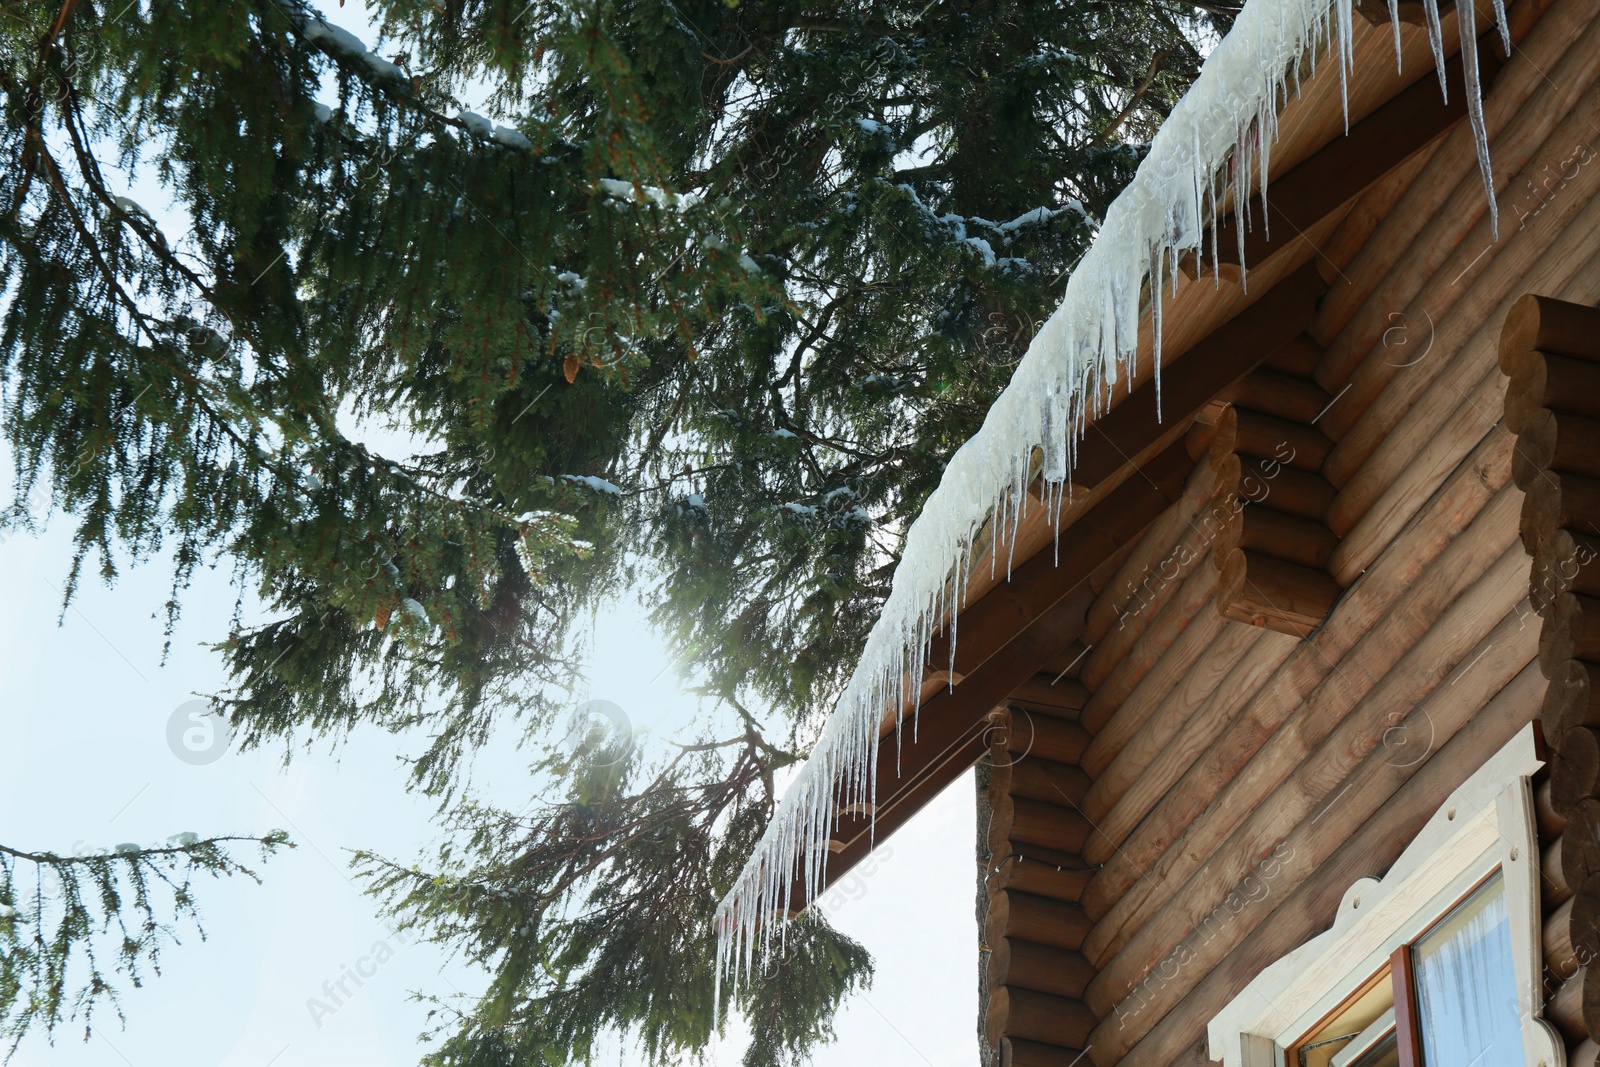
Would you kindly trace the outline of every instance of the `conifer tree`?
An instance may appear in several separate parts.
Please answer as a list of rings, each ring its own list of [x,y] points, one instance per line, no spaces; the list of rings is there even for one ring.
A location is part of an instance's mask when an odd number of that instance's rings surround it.
[[[69,597],[89,564],[108,582],[128,560],[171,559],[173,620],[194,567],[224,558],[267,618],[218,637],[233,683],[218,699],[251,744],[423,726],[433,741],[414,760],[415,782],[447,805],[456,836],[427,866],[367,855],[363,868],[402,921],[480,962],[495,976],[487,997],[445,1009],[432,1063],[474,1065],[581,1061],[607,1030],[637,1035],[656,1061],[704,1049],[734,993],[714,1004],[708,919],[772,811],[775,772],[803,754],[886,594],[902,536],[953,450],[975,431],[1161,119],[1198,69],[1202,43],[1227,25],[1231,9],[1158,0],[830,4],[705,0],[375,0],[376,51],[300,0],[50,0],[0,20],[0,277],[4,431],[15,458],[18,503],[39,487],[76,525]],[[585,744],[540,763],[541,791],[521,813],[489,810],[459,793],[461,764],[498,723],[544,738],[569,702],[586,608],[641,587],[682,668],[721,709],[663,754]],[[781,963],[736,994],[755,1036],[747,1063],[793,1062],[826,1036],[832,1011],[871,971],[865,952],[814,917],[792,929]],[[181,225],[164,225],[127,195],[129,169],[159,175]],[[412,445],[380,448],[375,424]]]
[[[196,875],[241,875],[259,881],[256,872],[233,858],[228,847],[247,842],[257,844],[262,860],[290,842],[284,833],[275,831],[259,838],[228,836],[201,838],[193,832],[176,833],[163,844],[146,847],[132,842],[71,855],[25,851],[0,844],[0,1037],[7,1060],[27,1033],[42,1029],[48,1038],[69,1019],[83,1022],[85,1040],[90,1035],[96,1009],[108,1004],[121,1019],[119,980],[136,988],[160,969],[161,949],[179,939],[179,926],[190,925],[203,938],[193,884]]]

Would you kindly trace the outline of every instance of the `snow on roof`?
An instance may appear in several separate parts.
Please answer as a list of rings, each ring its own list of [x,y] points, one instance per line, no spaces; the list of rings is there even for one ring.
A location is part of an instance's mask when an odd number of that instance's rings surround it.
[[[1119,376],[1134,372],[1145,281],[1151,284],[1157,382],[1160,368],[1162,264],[1175,273],[1181,252],[1198,251],[1216,216],[1227,213],[1214,180],[1231,157],[1233,175],[1257,175],[1263,206],[1279,111],[1305,56],[1332,50],[1344,89],[1352,54],[1352,0],[1250,0],[1160,129],[1134,178],[1112,204],[1094,244],[1070,276],[1061,304],[1039,332],[977,434],[957,451],[908,535],[889,595],[857,665],[808,761],[787,791],[759,844],[716,913],[717,965],[736,983],[780,943],[795,872],[805,870],[804,904],[820,894],[836,805],[865,802],[875,795],[876,750],[883,711],[902,707],[922,677],[928,644],[941,620],[953,617],[952,590],[964,590],[978,534],[991,517],[1014,538],[1019,503],[1036,468],[1054,494],[1067,483],[1084,429]],[[1459,22],[1469,115],[1492,211],[1494,206],[1478,79],[1475,19]],[[1434,57],[1444,86],[1444,47],[1437,0],[1424,0]],[[1510,44],[1503,0],[1493,0],[1502,38]],[[1398,0],[1388,0],[1399,59]],[[1238,227],[1241,260],[1245,228]]]

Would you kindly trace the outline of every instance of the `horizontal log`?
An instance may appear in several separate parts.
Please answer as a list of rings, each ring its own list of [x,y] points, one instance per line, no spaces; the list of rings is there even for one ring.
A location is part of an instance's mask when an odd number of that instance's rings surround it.
[[[1083,1051],[1019,1039],[1002,1039],[999,1056],[1000,1067],[1077,1067],[1084,1061]]]
[[[1072,764],[1078,761],[1091,739],[1089,733],[1077,723],[1030,713],[1019,708],[1013,715],[1011,728],[1005,742],[1006,750],[1018,761],[1034,755],[1058,763]]]
[[[1262,366],[1301,378],[1312,378],[1325,351],[1308,335],[1302,334],[1278,348],[1263,361]]]
[[[1245,501],[1255,504],[1270,504],[1275,510],[1311,520],[1322,521],[1335,497],[1334,487],[1319,475],[1290,468],[1278,461],[1229,453],[1215,464],[1215,501],[1228,510],[1234,510]]]
[[[1135,546],[1136,538],[1130,538],[1126,540],[1091,571],[1086,581],[1091,591],[1098,597],[1109,585]],[[1042,480],[1034,482],[1035,487],[1042,487]]]
[[[1600,731],[1587,726],[1573,726],[1562,735],[1549,763],[1553,803],[1558,811],[1570,811],[1586,798],[1600,797]]]
[[[1218,572],[1208,563],[1215,526],[1208,520],[1193,529],[1178,559],[1170,558],[1142,583],[1145,609],[1124,614],[1124,625],[1110,632],[1089,657],[1090,666],[1085,669],[1086,683],[1093,692],[1080,720],[1093,735],[1101,733],[1125,701],[1129,699],[1215,596]]]
[[[1096,869],[1079,856],[1035,846],[1023,846],[1007,842],[999,848],[992,850],[991,871],[985,880],[990,896],[1008,888],[1058,900],[1077,902],[1093,873]]]
[[[1076,680],[1059,676],[1058,671],[1056,675],[1041,673],[1025,682],[1010,694],[1007,703],[1033,711],[1068,719],[1076,719],[1088,700],[1087,688]]]
[[[1342,485],[1418,393],[1450,362],[1437,353],[1459,352],[1464,338],[1501,319],[1516,297],[1531,287],[1552,287],[1565,270],[1557,246],[1592,244],[1584,224],[1569,225],[1591,198],[1600,178],[1590,170],[1541,217],[1538,225],[1493,234],[1482,209],[1486,199],[1477,173],[1449,177],[1435,200],[1420,232],[1404,247],[1379,290],[1330,347],[1321,383],[1335,392],[1346,383],[1351,387],[1320,424],[1342,445],[1326,473],[1336,485]],[[1513,165],[1497,172],[1502,218],[1525,213],[1527,181],[1539,182],[1541,167],[1562,160],[1587,135],[1600,105],[1590,90],[1596,73],[1593,43],[1555,68],[1519,54],[1517,78],[1533,97],[1486,99],[1486,116],[1499,112],[1502,129],[1489,120],[1490,138]],[[1351,358],[1361,363],[1355,371],[1327,377],[1336,367],[1349,368]],[[1410,197],[1396,211],[1422,207]],[[1369,408],[1388,412],[1369,419]],[[1369,423],[1365,431],[1356,431],[1357,420]],[[1568,33],[1562,47],[1582,34]],[[1391,330],[1399,335],[1400,344],[1391,345]],[[1495,360],[1491,343],[1486,361]],[[1357,262],[1355,272],[1372,264]],[[1398,404],[1397,394],[1411,394]]]
[[[1570,977],[1578,968],[1578,959],[1570,935],[1572,903],[1569,899],[1544,918],[1542,932],[1542,945],[1545,967],[1561,978]]]
[[[1544,1017],[1555,1025],[1569,1042],[1583,1042],[1587,1045],[1588,1030],[1583,1018],[1582,1007],[1583,988],[1587,969],[1581,968],[1573,975],[1558,984],[1545,1002]],[[1577,1067],[1581,1061],[1574,1055],[1568,1058],[1568,1067]]]
[[[1466,473],[1494,491],[1509,484],[1514,438],[1494,425],[1499,410],[1501,379],[1495,369],[1485,371],[1465,395],[1455,393],[1456,405],[1442,424],[1436,424],[1426,433],[1412,438],[1413,447],[1391,449],[1389,441],[1384,447],[1386,463],[1404,456],[1404,465],[1394,471],[1394,476],[1368,482],[1364,474],[1344,487],[1327,514],[1327,524],[1342,540],[1329,565],[1329,572],[1340,584],[1348,584],[1378,559],[1424,509],[1441,484]],[[1366,494],[1370,503],[1356,499]]]
[[[985,925],[988,943],[992,945],[1001,937],[1024,940],[1065,950],[1075,951],[1080,948],[1091,924],[1081,905],[1008,889],[995,893],[990,897]]]
[[[1541,840],[1554,841],[1564,833],[1566,823],[1564,817],[1555,810],[1551,785],[1547,778],[1535,785],[1533,792],[1534,798],[1534,807],[1539,836]],[[1552,736],[1546,732],[1544,736]],[[1569,886],[1573,883],[1567,880]]]
[[[1071,1048],[1083,1048],[1097,1020],[1081,1001],[1002,985],[992,991],[986,1017],[985,1036],[991,1046],[997,1045],[1002,1036]]]
[[[1541,632],[1540,651],[1541,664],[1548,669],[1564,661],[1576,658],[1600,663],[1600,599],[1581,594],[1561,593],[1550,600],[1543,612],[1545,621]]]
[[[1583,475],[1592,478],[1600,477],[1600,420],[1540,407],[1525,418],[1513,453],[1512,478],[1519,487],[1525,489],[1547,469]]]
[[[992,805],[990,836],[993,848],[1003,841],[1040,846],[1069,853],[1080,852],[1090,830],[1088,820],[1075,808],[1013,796],[1004,796],[995,799]]]
[[[1447,299],[1456,273],[1445,265],[1450,255],[1466,247],[1469,256],[1489,243],[1470,239],[1487,208],[1471,129],[1460,125],[1440,141],[1427,163],[1385,215],[1353,260],[1342,268],[1350,284],[1336,286],[1322,306],[1313,335],[1327,343],[1328,355],[1318,371],[1319,382],[1336,393],[1395,323],[1394,313],[1409,306],[1437,307],[1440,301],[1427,284],[1435,280]],[[1591,14],[1577,5],[1560,5],[1542,19],[1534,5],[1516,4],[1511,19],[1532,9],[1534,28],[1484,97],[1484,124],[1490,143],[1501,147],[1499,159],[1528,160],[1592,83],[1600,49],[1571,47],[1583,38]],[[1329,430],[1336,439],[1344,432]]]
[[[987,970],[990,989],[1008,985],[1069,998],[1080,998],[1094,973],[1087,960],[1078,952],[1008,936],[989,941],[990,953]]]
[[[1112,761],[1128,745],[1152,728],[1151,718],[1159,708],[1167,706],[1176,697],[1187,706],[1193,707],[1205,694],[1196,695],[1184,682],[1190,670],[1221,652],[1218,641],[1228,624],[1209,604],[1202,603],[1177,638],[1170,644],[1105,722],[1079,761],[1091,777],[1098,779]]]
[[[1372,812],[1418,764],[1412,749],[1400,750],[1401,741],[1423,748],[1425,766],[1437,759],[1438,741],[1458,732],[1463,718],[1486,713],[1483,701],[1531,717],[1544,683],[1532,661],[1537,633],[1520,624],[1515,610],[1526,586],[1526,559],[1514,544],[1447,609],[1431,619],[1425,633],[1407,643],[1395,666],[1360,687],[1353,681],[1359,658],[1346,657],[1338,674],[1313,699],[1301,701],[1292,728],[1277,731],[1246,773],[1239,776],[1158,860],[1104,913],[1085,954],[1103,970],[1095,985],[1115,997],[1135,983],[1128,978],[1159,962],[1249,875],[1255,864],[1287,836],[1306,836],[1306,845],[1296,844],[1296,862],[1312,863],[1316,850],[1331,847]],[[1342,780],[1352,788],[1326,818],[1312,823],[1318,805],[1338,789]],[[1084,896],[1085,907],[1095,914],[1103,871]],[[1220,946],[1208,946],[1204,952],[1226,951]]]
[[[1332,235],[1321,244],[1320,251],[1326,260],[1342,271],[1351,266],[1360,252],[1370,241],[1374,233],[1432,159],[1447,138],[1440,138],[1420,148],[1382,179],[1370,186],[1352,202]],[[1329,300],[1319,306],[1319,321],[1310,332],[1314,337],[1327,336],[1330,329],[1344,324]],[[1306,374],[1320,382],[1320,358]]]
[[[1592,168],[1585,180],[1593,189],[1564,195],[1557,207],[1582,206],[1582,217],[1543,220],[1541,238],[1518,236],[1494,256],[1477,257],[1473,251],[1490,245],[1485,223],[1458,251],[1457,261],[1443,271],[1447,279],[1470,267],[1469,256],[1483,265],[1484,272],[1459,298],[1436,292],[1434,305],[1414,305],[1405,312],[1426,348],[1405,353],[1377,350],[1390,361],[1363,378],[1366,388],[1352,388],[1319,423],[1331,436],[1339,437],[1341,416],[1349,424],[1322,472],[1351,499],[1346,520],[1359,520],[1408,465],[1462,455],[1501,414],[1510,384],[1496,366],[1495,349],[1502,313],[1529,284],[1553,284],[1600,293],[1600,276],[1594,263],[1600,240],[1600,168]],[[1479,431],[1466,440],[1452,440],[1451,426],[1474,425]],[[1435,325],[1424,328],[1423,311],[1439,316]],[[1462,412],[1462,401],[1471,395],[1477,410]],[[1339,521],[1329,521],[1336,533],[1344,530]],[[1385,387],[1374,393],[1371,387],[1381,381]],[[1446,282],[1429,283],[1436,290]]]
[[[1568,827],[1561,837],[1563,872],[1574,886],[1574,909],[1571,936],[1575,947],[1586,953],[1585,959],[1593,958],[1596,952],[1600,952],[1600,801],[1586,798],[1567,810]]]
[[[1217,596],[1218,608],[1226,618],[1307,638],[1322,622],[1342,592],[1339,586],[1324,572],[1254,552],[1236,550],[1222,561]]]
[[[1245,409],[1303,424],[1310,425],[1325,409],[1332,398],[1308,377],[1297,376],[1266,368],[1257,368],[1219,394],[1219,398]]]
[[[1521,530],[1525,547],[1542,545],[1559,527],[1581,530],[1600,530],[1600,479],[1550,471],[1526,487],[1521,522]]]
[[[1548,682],[1540,713],[1540,719],[1546,738],[1564,738],[1571,729],[1584,726],[1600,728],[1600,667],[1582,660],[1569,660],[1550,669],[1541,663],[1541,670]],[[1567,811],[1552,794],[1556,812]]]
[[[1341,491],[1329,515],[1329,526],[1342,536],[1383,505],[1379,503],[1413,466],[1431,470],[1435,477],[1454,466],[1500,418],[1507,381],[1494,366],[1492,328],[1483,325],[1474,333],[1455,327],[1453,336],[1437,338],[1430,355],[1404,371],[1372,403],[1333,451],[1322,473]]]
[[[1163,746],[1158,756],[1128,785],[1119,780],[1120,768],[1114,764],[1084,798],[1083,807],[1097,827],[1085,847],[1084,856],[1089,863],[1102,863],[1116,854],[1118,848],[1155,809],[1171,798],[1174,802],[1185,797],[1178,786],[1230,726],[1244,707],[1299,645],[1297,638],[1247,627],[1259,639],[1214,690],[1206,703],[1189,717],[1177,737]],[[1101,811],[1106,800],[1115,801],[1109,811]]]
[[[1600,418],[1600,365],[1583,360],[1537,352],[1526,352],[1515,360],[1513,373],[1507,386],[1505,405],[1506,426],[1514,433],[1521,434],[1536,411],[1547,408],[1592,419]]]
[[[1179,969],[1177,978],[1153,992],[1129,1011],[1109,1013],[1095,1032],[1096,1047],[1109,1054],[1102,1062],[1152,1067],[1167,1064],[1205,1035],[1207,1024],[1218,1010],[1245,989],[1263,970],[1329,927],[1355,877],[1381,877],[1444,801],[1481,763],[1485,752],[1497,751],[1527,723],[1528,709],[1524,703],[1494,700],[1477,712],[1429,759],[1422,762],[1394,795],[1345,837],[1325,835],[1337,848],[1328,857],[1284,856],[1284,863],[1307,875],[1302,883],[1286,870],[1272,883],[1270,921],[1261,921],[1270,909],[1246,907],[1213,944],[1228,951],[1218,964],[1209,964],[1205,944],[1196,946],[1198,956]],[[1360,799],[1358,788],[1339,803]],[[1183,998],[1168,1010],[1173,996]]]
[[[1573,892],[1567,884],[1561,866],[1561,849],[1559,836],[1543,848],[1541,856],[1541,900],[1546,908],[1552,908],[1563,903],[1571,898]]]
[[[1088,611],[1082,641],[1085,646],[1096,646],[1115,627],[1129,605],[1141,600],[1142,583],[1185,539],[1202,510],[1210,504],[1216,478],[1206,463],[1195,463],[1187,477],[1181,497],[1149,525],[1144,534],[1130,539],[1133,547],[1115,575]],[[1075,674],[1081,678],[1087,661],[1078,664]]]
[[[1338,538],[1322,523],[1279,511],[1262,504],[1247,504],[1231,514],[1219,533],[1213,550],[1217,558],[1225,559],[1236,549],[1253,551],[1315,569],[1324,569],[1338,545]]]
[[[1387,25],[1395,21],[1416,26],[1427,26],[1429,17],[1425,5],[1419,0],[1398,0],[1394,5],[1394,9],[1384,0],[1357,0],[1353,5],[1356,12],[1372,25]],[[1455,7],[1454,3],[1441,0],[1436,7],[1442,18]]]
[[[1543,541],[1527,547],[1533,554],[1533,567],[1530,590],[1530,600],[1536,612],[1546,614],[1557,596],[1568,591],[1591,596],[1600,596],[1600,539],[1580,531],[1558,530]]]
[[[1519,299],[1509,310],[1501,336],[1501,357],[1503,362],[1526,351],[1537,350],[1600,363],[1600,309],[1536,294],[1528,294]]]
[[[1011,795],[1050,803],[1073,805],[1080,804],[1090,785],[1090,778],[1078,765],[1054,762],[1033,753],[1026,759],[1007,762],[1003,770],[999,765],[995,766],[995,778],[1005,775],[1005,788]]]
[[[1091,836],[1103,836],[1105,816],[1122,796],[1143,780],[1146,773],[1179,738],[1193,716],[1211,707],[1217,690],[1230,676],[1236,664],[1268,631],[1251,626],[1230,624],[1216,612],[1208,610],[1205,617],[1220,624],[1214,631],[1197,619],[1185,636],[1205,636],[1204,645],[1179,658],[1179,645],[1173,647],[1174,671],[1158,670],[1149,676],[1150,692],[1137,691],[1085,753],[1082,766],[1096,779],[1081,806],[1097,832]],[[1117,735],[1115,741],[1102,748],[1101,743]],[[1177,668],[1186,664],[1183,675],[1176,677]],[[1129,716],[1124,729],[1123,714]]]
[[[1211,443],[1212,467],[1219,470],[1224,456],[1230,452],[1275,459],[1284,465],[1310,473],[1318,472],[1334,444],[1316,427],[1237,407],[1229,407],[1218,421],[1216,434]]]

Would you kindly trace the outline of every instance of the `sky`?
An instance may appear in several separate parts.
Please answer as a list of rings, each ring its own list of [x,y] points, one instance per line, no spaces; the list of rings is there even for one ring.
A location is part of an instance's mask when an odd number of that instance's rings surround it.
[[[169,737],[172,719],[198,694],[223,688],[222,663],[206,645],[226,634],[237,594],[225,568],[198,574],[164,664],[162,610],[170,573],[158,562],[127,569],[110,589],[91,577],[63,616],[60,589],[70,561],[70,525],[57,517],[39,537],[17,533],[0,545],[0,738],[0,843],[58,853],[130,842],[153,844],[175,834],[289,832],[297,846],[259,866],[262,885],[235,878],[198,887],[207,941],[188,935],[163,956],[163,974],[124,998],[125,1028],[110,1013],[98,1019],[86,1044],[79,1025],[58,1033],[56,1046],[30,1036],[12,1062],[18,1067],[277,1067],[414,1065],[426,1009],[408,999],[411,991],[474,993],[485,979],[427,944],[391,934],[349,875],[347,849],[366,848],[408,861],[437,839],[432,804],[407,794],[397,755],[414,749],[415,740],[367,728],[340,747],[296,751],[285,766],[282,751],[219,749],[209,764],[182,758]],[[970,1065],[977,1059],[972,778],[961,778],[820,904],[839,927],[865,944],[879,963],[874,987],[848,1002],[837,1021],[837,1040],[814,1059],[815,1064]],[[694,711],[655,637],[625,604],[598,617],[589,689],[573,698],[613,700],[642,730],[667,731]],[[477,784],[487,796],[515,806],[531,797],[524,756],[503,745],[478,763]],[[741,1043],[735,1025],[710,1062],[737,1065]],[[323,985],[343,978],[350,993],[337,1007]],[[373,975],[358,987],[344,975],[358,966]],[[614,1063],[639,1062],[630,1049],[618,1047]]]

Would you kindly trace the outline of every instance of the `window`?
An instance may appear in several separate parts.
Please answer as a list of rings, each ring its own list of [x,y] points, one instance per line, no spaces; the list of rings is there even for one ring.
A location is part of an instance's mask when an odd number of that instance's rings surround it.
[[[1504,878],[1498,870],[1414,941],[1396,948],[1385,970],[1321,1026],[1290,1047],[1291,1063],[1301,1067],[1400,1067],[1402,1045],[1414,1053],[1407,1061],[1429,1067],[1524,1067],[1524,1052]]]
[[[1411,967],[1415,1028],[1424,1064],[1480,1064],[1484,1067],[1520,1067],[1524,1059],[1506,900],[1502,876],[1498,872],[1405,952]]]
[[[1541,1018],[1538,853],[1533,821],[1530,777],[1540,766],[1531,724],[1450,796],[1383,879],[1361,879],[1347,890],[1333,928],[1263,971],[1210,1025],[1211,1058],[1239,1067],[1564,1067],[1564,1043]]]

